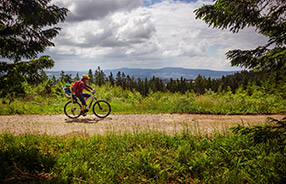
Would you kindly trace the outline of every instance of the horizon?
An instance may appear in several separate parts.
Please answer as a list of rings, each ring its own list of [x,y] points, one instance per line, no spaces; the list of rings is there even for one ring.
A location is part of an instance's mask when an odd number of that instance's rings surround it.
[[[103,71],[108,70],[113,70],[128,69],[132,69],[149,70],[158,70],[168,68],[186,69],[189,70],[206,70],[210,71],[227,72],[239,72],[245,70],[247,69],[237,69],[236,67],[236,70],[216,70],[212,69],[194,68],[176,67],[169,67],[153,68],[143,68],[135,67],[137,68],[129,67],[125,67],[110,69],[102,69],[101,67],[99,68]],[[56,70],[48,69],[44,71],[49,72],[49,71],[53,72],[51,71],[58,72],[62,71],[81,72],[87,72],[91,69],[92,69],[92,71],[96,71],[96,69],[94,69],[90,68],[90,69],[84,70]]]
[[[154,77],[159,78],[164,80],[168,80],[172,78],[174,79],[178,79],[182,77],[188,80],[192,80],[196,78],[200,75],[209,78],[209,77],[214,79],[219,78],[241,72],[242,71],[221,71],[217,70],[201,69],[190,69],[179,67],[166,67],[158,69],[151,69],[133,68],[129,68],[123,67],[125,68],[121,68],[110,70],[101,70],[106,76],[107,77],[112,73],[114,76],[118,74],[119,71],[122,74],[128,75],[135,78],[140,78],[144,79],[145,78],[149,79]],[[66,71],[63,70],[59,71],[48,71],[46,72],[49,77],[55,76],[56,77],[60,77],[61,73],[67,74],[72,76],[73,78],[77,75],[89,74],[89,70],[83,71],[76,71],[68,70]],[[92,75],[94,75],[96,70],[92,70]]]

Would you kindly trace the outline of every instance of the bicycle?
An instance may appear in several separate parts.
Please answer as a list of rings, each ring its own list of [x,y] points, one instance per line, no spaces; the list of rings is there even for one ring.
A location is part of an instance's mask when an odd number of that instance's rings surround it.
[[[100,118],[104,118],[108,116],[109,115],[111,111],[111,107],[109,103],[107,101],[103,100],[98,100],[93,93],[89,104],[86,109],[87,109],[87,113],[89,110],[94,100],[96,100],[92,107],[93,112],[96,116]],[[81,110],[81,105],[78,101],[77,97],[73,94],[71,96],[71,100],[66,103],[64,107],[64,111],[66,115],[67,116],[72,119],[80,118],[79,117],[83,114]]]

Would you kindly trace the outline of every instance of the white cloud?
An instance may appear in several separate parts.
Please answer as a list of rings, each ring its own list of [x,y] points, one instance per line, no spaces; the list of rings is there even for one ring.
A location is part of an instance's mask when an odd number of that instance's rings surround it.
[[[74,21],[79,22],[87,20],[98,20],[115,12],[122,11],[129,11],[135,8],[142,6],[142,0],[54,0],[53,3],[68,8],[70,11],[67,21]]]
[[[207,2],[200,0],[196,2],[188,3],[165,1],[146,7],[142,6],[142,0],[118,0],[96,1],[87,0],[81,1],[73,0],[55,1],[71,9],[71,13],[66,22],[61,25],[63,29],[56,39],[52,40],[56,43],[56,48],[51,48],[47,51],[55,59],[56,63],[55,69],[70,70],[86,70],[100,66],[104,69],[127,67],[156,68],[171,66],[193,68],[203,68],[219,70],[233,70],[238,68],[231,68],[229,62],[225,57],[225,52],[232,49],[249,49],[265,43],[266,39],[256,33],[253,28],[249,28],[242,31],[238,34],[234,34],[226,30],[222,30],[209,28],[207,24],[201,20],[196,20],[193,11]],[[61,63],[70,62],[68,67]],[[68,68],[59,68],[64,66]],[[64,56],[68,56],[66,60]]]

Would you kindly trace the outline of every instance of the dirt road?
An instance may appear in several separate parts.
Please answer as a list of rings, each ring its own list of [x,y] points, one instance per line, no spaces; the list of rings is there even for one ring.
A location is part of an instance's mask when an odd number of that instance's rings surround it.
[[[199,132],[202,133],[210,133],[216,131],[226,131],[228,127],[234,126],[238,124],[243,124],[247,125],[262,124],[265,122],[267,117],[272,117],[278,119],[282,119],[286,115],[209,115],[187,114],[119,114],[115,115],[111,115],[104,119],[100,119],[92,115],[90,115],[74,120],[68,118],[64,115],[22,115],[0,116],[0,131],[9,132],[16,135],[29,133],[30,134],[45,134],[53,136],[70,136],[74,135],[79,136],[87,136],[95,134],[104,134],[108,132],[118,133],[133,132],[138,132],[148,130],[154,130],[164,132],[171,134],[181,131],[187,128],[195,133]]]

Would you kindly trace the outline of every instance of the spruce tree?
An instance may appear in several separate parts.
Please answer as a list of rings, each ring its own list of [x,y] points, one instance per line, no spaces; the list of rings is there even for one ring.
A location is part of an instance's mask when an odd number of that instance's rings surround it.
[[[250,69],[275,71],[283,68],[285,71],[286,65],[286,24],[285,20],[286,10],[286,0],[215,0],[213,5],[205,5],[195,11],[196,17],[204,20],[209,26],[213,26],[214,28],[227,29],[235,33],[246,27],[255,27],[258,32],[268,38],[268,42],[263,45],[251,50],[241,50],[239,49],[230,51],[226,53],[227,58],[231,60],[232,66],[239,66]]]

